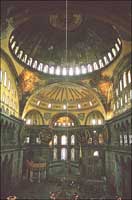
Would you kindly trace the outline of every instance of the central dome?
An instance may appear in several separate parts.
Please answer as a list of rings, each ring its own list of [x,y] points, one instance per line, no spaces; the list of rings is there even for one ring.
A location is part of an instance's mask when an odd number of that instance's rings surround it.
[[[35,70],[53,75],[59,75],[70,76],[91,73],[104,67],[110,64],[118,55],[121,49],[121,41],[117,32],[111,25],[86,16],[83,16],[79,14],[69,14],[67,20],[66,19],[65,15],[52,14],[47,16],[38,16],[33,17],[27,21],[17,27],[12,33],[9,42],[9,47],[14,57],[25,66],[29,67]]]

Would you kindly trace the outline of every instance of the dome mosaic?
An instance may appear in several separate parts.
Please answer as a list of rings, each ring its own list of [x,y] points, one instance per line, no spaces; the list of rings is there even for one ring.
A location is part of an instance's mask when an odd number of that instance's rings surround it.
[[[95,93],[91,91],[91,90],[84,86],[79,85],[71,82],[61,82],[59,83],[55,83],[45,87],[36,92],[29,101],[32,106],[34,107],[51,110],[60,110],[58,109],[65,110],[79,110],[81,109],[95,107],[99,105],[99,100],[95,94]]]
[[[107,66],[116,59],[119,54],[121,50],[122,43],[119,35],[117,31],[109,24],[99,20],[78,14],[74,13],[75,14],[69,14],[67,20],[67,25],[65,15],[59,15],[55,14],[42,16],[42,15],[33,17],[29,19],[25,22],[15,28],[11,34],[9,41],[9,48],[12,54],[17,61],[26,67],[44,74],[47,74],[61,76],[73,76],[86,74],[90,74],[95,71],[101,70],[103,68]]]

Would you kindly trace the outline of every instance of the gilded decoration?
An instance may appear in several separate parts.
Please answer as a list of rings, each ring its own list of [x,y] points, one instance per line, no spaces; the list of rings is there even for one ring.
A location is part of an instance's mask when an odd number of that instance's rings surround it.
[[[37,84],[39,79],[38,78],[35,74],[27,70],[23,70],[19,77],[20,82],[20,86],[22,93],[31,93],[34,89]]]

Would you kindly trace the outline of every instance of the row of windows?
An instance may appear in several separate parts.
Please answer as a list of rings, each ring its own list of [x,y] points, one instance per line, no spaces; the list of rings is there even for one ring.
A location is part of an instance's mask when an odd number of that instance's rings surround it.
[[[16,101],[13,101],[13,98],[11,98],[4,93],[3,92],[2,97],[1,99],[3,103],[7,105],[13,109],[17,108],[16,107]]]
[[[90,124],[93,125],[102,125],[103,124],[103,120],[101,119],[91,119]]]
[[[7,76],[7,72],[5,71],[3,72],[0,68],[0,83],[4,83],[2,84],[9,90],[7,91],[12,91],[12,95],[16,97],[16,91],[12,88],[11,87],[11,82],[9,78]]]
[[[3,106],[1,106],[1,110],[3,114],[4,113],[8,115],[12,115],[17,116],[18,114],[18,113],[11,109],[7,108],[6,108]]]
[[[67,160],[68,155],[67,148],[61,148],[61,160]],[[58,160],[58,150],[59,149],[55,148],[53,150],[53,159],[54,161]],[[73,147],[70,151],[70,157],[71,161],[75,161],[75,150]],[[98,157],[99,156],[99,152],[98,151],[94,151],[93,154],[94,157]]]
[[[47,73],[53,75],[59,75],[68,76],[79,75],[93,72],[94,71],[98,70],[106,66],[111,62],[114,60],[114,59],[118,54],[121,48],[121,41],[118,37],[117,41],[114,46],[111,50],[111,52],[108,52],[106,56],[103,57],[103,59],[99,59],[98,63],[96,62],[93,63],[93,65],[89,64],[85,65],[77,66],[74,68],[71,67],[69,68],[57,66],[56,67],[54,66],[44,65],[43,63],[39,63],[37,60],[33,61],[33,58],[27,56],[29,55],[25,54],[24,54],[23,50],[19,49],[19,47],[14,39],[14,36],[11,36],[10,41],[10,46],[13,52],[19,60],[20,60],[28,66],[32,68],[47,74]]]
[[[128,135],[120,135],[120,145],[125,145],[132,144],[132,135],[126,136]]]
[[[129,90],[129,93],[124,94],[124,96],[119,98],[119,100],[118,98],[114,105],[114,111],[117,110],[118,110],[126,105],[129,105],[127,104],[131,101],[129,100],[132,99],[132,90]]]
[[[129,84],[131,83],[131,73],[130,69],[127,73],[126,70],[123,74],[122,78],[120,79],[118,88],[116,88],[116,96],[119,96],[119,90],[120,92],[123,91],[123,88],[126,88],[128,85]]]
[[[50,102],[47,107],[50,109],[52,108],[52,104]],[[65,103],[63,106],[64,111],[65,110],[67,109],[67,105]],[[36,104],[38,105],[36,106],[39,106],[41,102],[39,99]],[[81,104],[77,104],[77,108],[80,109],[81,109]],[[93,106],[91,104],[93,103],[91,102],[89,102],[90,106]]]
[[[68,143],[68,139],[66,135],[62,135],[61,138],[61,145],[67,145]],[[54,135],[53,142],[54,145],[57,145],[58,143],[58,139],[57,135]],[[70,140],[71,145],[75,145],[75,135],[71,135],[71,142]]]
[[[56,122],[55,121],[54,126],[59,127],[66,127],[75,126],[74,122],[70,122],[72,123],[68,122],[69,123],[64,122],[63,123],[59,122],[58,123]]]
[[[67,154],[68,156],[67,152],[67,148],[61,148],[61,160],[67,160]],[[58,158],[58,152],[57,148],[54,148],[53,151],[53,159],[55,162]],[[70,152],[71,156],[71,161],[75,161],[75,150],[73,147],[71,150],[71,154]]]

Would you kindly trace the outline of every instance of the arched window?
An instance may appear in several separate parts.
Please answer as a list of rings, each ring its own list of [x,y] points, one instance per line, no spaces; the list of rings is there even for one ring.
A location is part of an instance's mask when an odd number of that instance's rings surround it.
[[[119,102],[117,100],[117,109],[119,109]]]
[[[124,144],[127,145],[128,143],[127,139],[127,135],[124,135]]]
[[[37,144],[41,144],[41,141],[39,137],[36,137],[36,142]]]
[[[110,61],[114,60],[113,59],[113,57],[111,53],[112,52],[108,52],[108,56]]]
[[[54,70],[54,66],[51,66],[49,69],[49,74],[54,74],[55,68]]]
[[[30,143],[30,137],[26,137],[25,140],[24,144],[25,143]]]
[[[81,109],[81,104],[77,104],[77,108],[80,109]]]
[[[54,148],[53,151],[53,160],[57,160],[57,148]]]
[[[21,59],[23,54],[23,52],[24,51],[20,50],[18,55],[17,56],[18,59]]]
[[[99,156],[99,152],[98,151],[94,151],[93,156],[98,157]]]
[[[67,107],[64,103],[63,108],[65,111]]]
[[[124,89],[127,85],[126,72],[124,72],[123,75],[123,81]]]
[[[73,147],[71,150],[71,161],[75,161],[75,149]]]
[[[15,56],[18,52],[19,48],[19,46],[16,46],[15,51]]]
[[[131,71],[129,69],[128,74],[128,83],[131,83]]]
[[[11,44],[14,38],[13,34],[10,39],[10,42]]]
[[[122,91],[122,80],[120,80],[120,91]]]
[[[96,120],[97,119],[92,119],[92,125],[95,125],[97,123]]]
[[[48,65],[44,65],[43,73],[44,71],[44,73],[48,73],[48,70],[49,66]]]
[[[81,72],[82,74],[86,74],[87,72],[86,68],[83,64],[81,67]]]
[[[99,118],[97,123],[99,124],[97,125],[101,125],[102,124],[102,120],[100,119]]]
[[[92,65],[88,64],[87,67],[88,72],[92,72],[93,70]]]
[[[71,145],[75,145],[75,135],[71,135]]]
[[[115,48],[112,48],[112,52],[114,56],[115,58],[117,54]]]
[[[121,107],[123,106],[123,102],[121,97],[120,99],[120,103]]]
[[[31,119],[26,119],[26,124],[30,125],[31,123]]]
[[[121,41],[118,37],[117,41],[119,45],[121,45]]]
[[[119,52],[120,49],[118,44],[116,42],[115,46],[117,51]]]
[[[94,70],[98,70],[98,66],[96,62],[93,63]]]
[[[120,145],[123,145],[123,139],[121,134],[120,137]]]
[[[61,145],[67,145],[67,136],[63,135],[62,137],[61,135]]]
[[[34,60],[30,57],[27,62],[27,65],[31,67],[33,61]]]
[[[4,75],[4,85],[6,88],[7,84],[7,72],[5,70]]]
[[[42,73],[43,69],[43,63],[40,63],[38,66],[38,71],[41,71]]]
[[[104,66],[104,64],[102,60],[100,58],[99,63],[100,68],[103,68]]]
[[[125,103],[127,103],[128,102],[127,95],[126,93],[125,95]]]
[[[118,88],[116,88],[116,95],[118,98],[119,93]]]
[[[73,72],[74,74],[73,68],[70,68],[69,71],[69,76],[73,76]]]
[[[65,76],[67,75],[67,70],[68,69],[64,68],[62,70],[62,75]]]
[[[35,60],[32,66],[34,69],[37,69],[38,62],[36,61],[38,60]]]
[[[105,65],[109,64],[109,62],[106,56],[104,56],[104,59]]]
[[[56,75],[60,75],[60,66],[57,66],[55,73]]]
[[[54,145],[57,145],[57,135],[54,135],[54,143],[53,141]]]
[[[50,102],[48,105],[49,110],[52,106],[52,104]]]
[[[15,47],[16,43],[16,42],[17,41],[14,41],[11,46],[12,51]]]
[[[132,144],[132,135],[129,135],[129,144]]]
[[[67,149],[66,148],[62,148],[61,151],[61,160],[67,160]]]
[[[27,62],[27,59],[28,57],[26,53],[23,57],[22,62],[25,63]]]
[[[80,75],[80,71],[79,67],[76,67],[75,69],[75,73],[76,75]]]
[[[10,90],[10,79],[8,82],[8,90]]]

